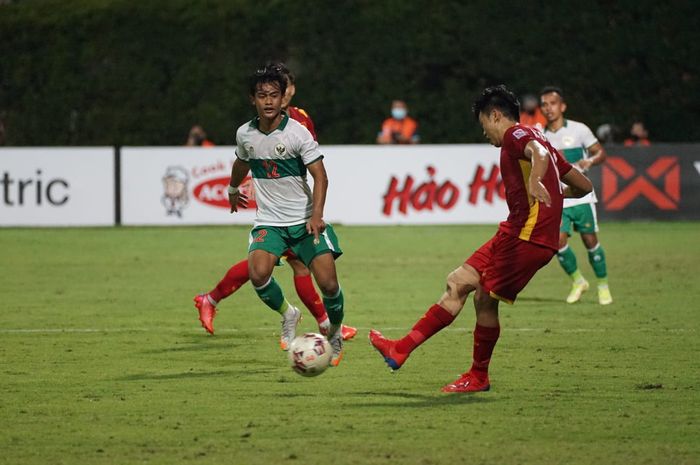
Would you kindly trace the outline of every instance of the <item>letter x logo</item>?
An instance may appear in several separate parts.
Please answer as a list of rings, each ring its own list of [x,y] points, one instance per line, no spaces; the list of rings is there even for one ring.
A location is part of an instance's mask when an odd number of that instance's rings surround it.
[[[635,199],[640,196],[644,197],[659,209],[664,210],[677,210],[680,199],[680,168],[677,157],[669,156],[663,156],[658,158],[646,169],[644,173],[636,176],[635,169],[621,157],[609,157],[603,166],[602,175],[602,183],[603,199],[605,207],[608,211],[622,210]],[[660,179],[663,183],[663,191],[652,182],[653,180],[658,184]],[[620,190],[619,179],[629,182]]]

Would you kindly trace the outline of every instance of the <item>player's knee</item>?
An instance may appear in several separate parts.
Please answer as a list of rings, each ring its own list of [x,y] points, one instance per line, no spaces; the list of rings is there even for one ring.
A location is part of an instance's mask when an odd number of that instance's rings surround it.
[[[323,295],[328,296],[333,296],[337,295],[340,288],[339,284],[337,279],[328,279],[321,282],[317,282],[318,285]]]
[[[260,287],[264,285],[269,281],[271,274],[264,269],[264,267],[254,266],[249,266],[249,275],[251,283],[254,287]]]
[[[560,249],[564,248],[567,244],[568,240],[568,236],[565,234],[560,234],[559,241],[559,249]]]
[[[475,270],[471,268],[467,269],[460,267],[452,272],[447,276],[445,292],[438,303],[444,308],[454,314],[458,313],[464,305],[469,293],[473,291],[478,285],[479,277]]]

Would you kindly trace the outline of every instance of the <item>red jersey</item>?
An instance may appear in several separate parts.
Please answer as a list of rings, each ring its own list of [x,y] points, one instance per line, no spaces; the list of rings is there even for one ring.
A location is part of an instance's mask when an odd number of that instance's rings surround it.
[[[293,119],[297,121],[307,128],[313,137],[314,140],[317,140],[317,136],[315,132],[315,128],[313,122],[306,111],[298,107],[290,106],[287,109],[288,115]]]
[[[517,124],[505,131],[500,156],[500,164],[501,176],[504,183],[509,214],[507,220],[499,224],[499,230],[511,236],[556,250],[558,250],[559,232],[563,206],[563,194],[560,180],[572,167],[548,141],[539,130]],[[536,140],[548,149],[551,155],[547,170],[541,181],[551,197],[551,207],[536,201],[531,205],[533,199],[528,190],[528,181],[532,166],[531,161],[524,156],[524,149],[531,140]]]

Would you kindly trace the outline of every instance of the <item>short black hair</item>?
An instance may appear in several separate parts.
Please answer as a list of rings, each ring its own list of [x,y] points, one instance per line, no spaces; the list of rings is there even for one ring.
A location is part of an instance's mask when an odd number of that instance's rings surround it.
[[[249,91],[251,96],[255,95],[259,85],[266,83],[278,83],[281,94],[285,93],[287,86],[287,78],[278,63],[271,63],[269,62],[256,70],[249,78]]]
[[[564,95],[563,91],[560,87],[549,85],[544,87],[543,87],[540,92],[540,97],[541,97],[546,94],[553,93],[557,93],[560,97],[561,100],[564,101]]]
[[[295,85],[295,76],[292,72],[286,65],[285,63],[281,62],[274,63],[279,69],[282,74],[287,77],[289,84]]]
[[[472,109],[477,122],[481,113],[487,114],[494,109],[498,109],[507,117],[519,123],[520,113],[520,104],[514,93],[509,90],[506,86],[501,84],[497,86],[487,87],[474,102]]]

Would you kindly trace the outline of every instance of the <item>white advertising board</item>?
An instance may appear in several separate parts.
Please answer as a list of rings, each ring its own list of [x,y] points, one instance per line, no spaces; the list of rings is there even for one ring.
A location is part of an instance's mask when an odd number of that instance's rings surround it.
[[[110,147],[90,148],[6,148],[0,149],[0,226],[112,226],[115,221],[114,149]]]
[[[362,225],[395,224],[481,224],[498,223],[507,217],[507,208],[498,163],[499,149],[483,144],[466,145],[365,146],[328,146],[323,150],[329,178],[329,186],[326,207],[326,218],[331,222]]]
[[[360,146],[324,146],[321,151],[326,155],[324,161],[330,181],[325,212],[325,219],[331,223],[364,225],[496,223],[504,219],[507,212],[498,164],[498,149],[484,144],[474,145]],[[231,165],[235,156],[233,147],[195,148],[171,147],[167,148],[127,147],[121,150],[121,199],[122,225],[211,224],[252,224],[255,215],[254,207],[230,215],[226,190],[229,180]],[[243,186],[251,196],[250,187],[247,181]]]
[[[123,147],[121,151],[121,208],[123,225],[180,225],[203,224],[252,224],[255,216],[254,204],[249,208],[230,215],[227,192],[232,164],[235,157],[235,147],[190,148],[182,147]]]

